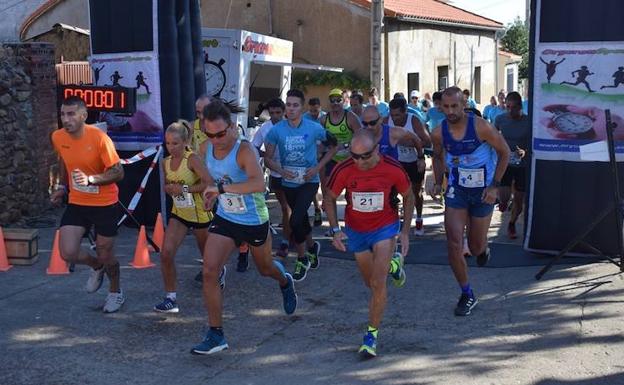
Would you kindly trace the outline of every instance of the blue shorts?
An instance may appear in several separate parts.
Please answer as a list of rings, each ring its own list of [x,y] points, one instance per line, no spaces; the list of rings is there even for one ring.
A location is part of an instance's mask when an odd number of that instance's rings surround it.
[[[398,221],[376,230],[368,232],[358,232],[353,230],[347,226],[345,226],[344,231],[348,238],[347,246],[349,251],[356,253],[367,251],[372,251],[375,244],[381,241],[394,238],[400,231],[400,222]]]
[[[455,209],[466,209],[468,212],[470,217],[487,217],[493,212],[494,204],[487,204],[482,201],[482,195],[485,188],[465,188],[454,186],[449,186],[445,195],[445,205]]]

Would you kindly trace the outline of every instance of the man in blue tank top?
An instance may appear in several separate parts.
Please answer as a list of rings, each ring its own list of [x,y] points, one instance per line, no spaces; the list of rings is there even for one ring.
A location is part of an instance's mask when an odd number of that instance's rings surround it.
[[[362,128],[371,131],[379,148],[379,152],[392,158],[398,160],[399,156],[397,147],[399,144],[406,147],[415,147],[419,157],[424,157],[422,142],[419,137],[414,131],[410,131],[402,127],[391,127],[383,122],[383,120],[376,107],[368,105],[364,110],[362,116]]]
[[[211,225],[203,254],[203,294],[208,316],[209,329],[204,340],[190,351],[195,354],[212,354],[228,348],[223,332],[222,307],[222,292],[219,287],[218,276],[233,250],[243,242],[248,243],[255,263],[260,274],[274,279],[279,283],[283,298],[283,307],[286,314],[293,314],[297,305],[297,297],[292,276],[287,273],[280,262],[272,260],[272,238],[269,229],[269,216],[264,197],[265,186],[263,175],[256,152],[250,142],[240,140],[235,122],[230,115],[243,111],[236,106],[216,100],[204,108],[202,123],[208,140],[205,144],[205,160],[210,174],[216,184],[207,187],[204,192],[205,208],[212,208],[218,200],[217,210]]]
[[[448,170],[449,176],[445,197],[445,227],[449,262],[462,292],[455,311],[456,316],[468,316],[478,302],[469,283],[467,266],[463,254],[463,242],[464,228],[468,228],[468,244],[472,255],[476,255],[478,266],[483,266],[489,261],[489,249],[487,245],[487,233],[501,180],[508,164],[510,153],[509,147],[500,133],[483,119],[464,112],[464,103],[462,91],[457,86],[445,89],[442,95],[442,109],[447,118],[431,134],[433,146],[433,167],[435,182],[432,196],[441,194],[444,173]]]

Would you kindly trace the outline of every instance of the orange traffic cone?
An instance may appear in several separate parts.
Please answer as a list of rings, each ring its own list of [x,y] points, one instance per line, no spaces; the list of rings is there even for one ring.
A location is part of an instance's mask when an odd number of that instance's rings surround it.
[[[140,229],[139,235],[137,241],[133,262],[129,264],[135,268],[146,268],[150,267],[155,266],[151,261],[147,245],[146,233],[145,226],[142,225]]]
[[[152,240],[157,245],[159,249],[162,249],[164,237],[164,228],[161,213],[158,213],[157,216],[154,228]],[[150,251],[155,251],[151,245],[149,247]]]
[[[4,272],[9,270],[13,266],[9,264],[6,250],[6,246],[4,241],[4,237],[1,226],[0,229],[0,271]]]
[[[51,253],[49,265],[46,271],[48,275],[60,275],[69,274],[68,267],[66,263],[61,257],[60,253],[59,244],[60,230],[56,230],[55,237],[53,243],[53,248]]]

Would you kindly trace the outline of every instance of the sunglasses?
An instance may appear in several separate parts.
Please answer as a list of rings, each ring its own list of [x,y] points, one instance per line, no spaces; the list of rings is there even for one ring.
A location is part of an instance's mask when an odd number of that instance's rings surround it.
[[[351,151],[351,157],[355,160],[360,160],[358,159],[366,160],[372,157],[373,155],[374,149],[362,154],[357,154]]]
[[[335,104],[342,103],[342,98],[330,98],[329,101],[330,103]]]
[[[378,122],[380,118],[379,116],[377,119],[369,121],[365,121],[363,120],[361,121],[362,125],[366,127],[367,126],[375,126]]]
[[[227,128],[223,130],[213,134],[208,132],[205,132],[206,135],[209,139],[220,138],[224,137],[227,133],[228,128],[227,130]]]

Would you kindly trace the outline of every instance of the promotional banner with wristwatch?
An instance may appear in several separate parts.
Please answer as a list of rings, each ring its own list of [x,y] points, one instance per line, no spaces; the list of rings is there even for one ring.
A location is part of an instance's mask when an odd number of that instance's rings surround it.
[[[612,10],[621,9],[622,0],[602,0],[598,2],[588,2],[584,0],[531,0],[530,84],[529,111],[532,122],[532,154],[526,207],[524,249],[534,252],[557,254],[579,234],[588,233],[583,240],[593,247],[607,253],[618,252],[617,238],[613,233],[617,221],[623,220],[609,214],[588,232],[587,227],[613,200],[613,170],[608,161],[606,110],[610,110],[613,127],[614,146],[620,177],[624,177],[624,34],[620,15]],[[588,248],[574,247],[567,255],[582,255],[591,253]],[[595,151],[589,156],[588,146]]]

